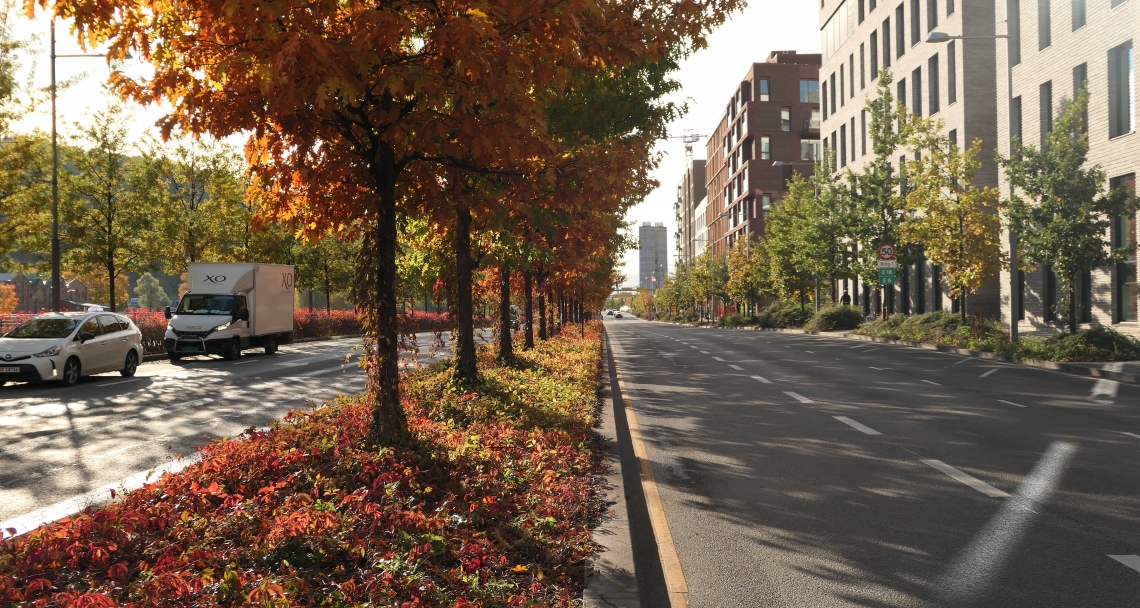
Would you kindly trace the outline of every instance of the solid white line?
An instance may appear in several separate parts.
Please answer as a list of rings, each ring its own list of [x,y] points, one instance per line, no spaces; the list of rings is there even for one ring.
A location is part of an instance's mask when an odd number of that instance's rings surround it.
[[[842,416],[833,416],[833,418],[858,430],[868,435],[881,435],[881,433],[862,424],[855,421],[848,417]]]
[[[784,391],[786,395],[790,396],[794,398],[803,403],[814,403],[813,401],[797,393],[790,391]]]
[[[761,376],[754,376],[756,375],[750,377],[766,384],[772,384],[772,381],[769,380]]]
[[[724,362],[724,359],[721,358],[716,356],[713,356],[712,358],[717,361]]]
[[[1001,400],[999,399],[998,401],[1006,404],[1024,408],[1027,407],[1027,406],[1009,401],[1005,400]]]
[[[997,369],[999,368],[993,368],[988,371],[980,375],[980,377],[984,378],[989,376],[999,370]]]
[[[1140,435],[1134,433],[1128,432],[1121,432],[1124,434],[1130,436],[1134,438],[1140,439]]]
[[[1136,571],[1140,572],[1140,556],[1136,555],[1107,555],[1112,559]]]
[[[131,382],[143,379],[144,378],[131,378],[127,379],[114,382],[105,383],[101,383],[96,386],[100,386],[98,387],[112,386],[129,382]]]
[[[919,461],[982,493],[988,496],[1000,498],[1005,498],[1011,495],[1001,490],[938,460],[930,459],[924,459]]]
[[[923,379],[921,379],[922,382],[927,383],[932,385],[941,386],[940,384],[935,382]]]
[[[730,364],[729,363],[729,367],[739,371],[743,371],[743,368],[742,368],[736,365]]]

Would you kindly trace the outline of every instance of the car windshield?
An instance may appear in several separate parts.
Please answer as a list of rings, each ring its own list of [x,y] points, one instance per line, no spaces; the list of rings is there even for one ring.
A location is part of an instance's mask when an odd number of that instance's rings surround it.
[[[66,338],[73,332],[79,323],[79,319],[65,318],[35,318],[20,325],[4,336],[10,338],[29,338],[33,339],[58,338]]]
[[[177,310],[177,314],[198,315],[228,315],[233,314],[236,296],[229,295],[188,294],[182,298]]]

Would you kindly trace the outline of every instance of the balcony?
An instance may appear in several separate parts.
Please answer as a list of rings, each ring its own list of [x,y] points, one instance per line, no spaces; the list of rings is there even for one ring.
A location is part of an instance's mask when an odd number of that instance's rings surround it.
[[[820,119],[817,113],[810,118],[802,118],[801,131],[801,137],[814,138],[819,138],[820,130]]]

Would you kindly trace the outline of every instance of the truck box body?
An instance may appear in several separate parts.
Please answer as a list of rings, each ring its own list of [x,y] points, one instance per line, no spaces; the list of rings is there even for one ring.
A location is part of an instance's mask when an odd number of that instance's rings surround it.
[[[189,263],[188,268],[190,293],[203,294],[219,294],[246,293],[250,312],[251,336],[286,333],[293,331],[295,290],[294,281],[294,267],[286,265],[235,263]]]

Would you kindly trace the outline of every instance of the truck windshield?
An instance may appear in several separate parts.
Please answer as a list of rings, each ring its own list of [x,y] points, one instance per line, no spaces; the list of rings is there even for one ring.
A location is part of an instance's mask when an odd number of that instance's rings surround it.
[[[236,296],[230,295],[188,294],[182,298],[177,310],[177,314],[190,315],[233,315]]]
[[[5,336],[9,338],[65,338],[71,334],[78,324],[79,319],[68,318],[62,319],[41,318],[28,321],[16,327]]]

